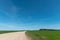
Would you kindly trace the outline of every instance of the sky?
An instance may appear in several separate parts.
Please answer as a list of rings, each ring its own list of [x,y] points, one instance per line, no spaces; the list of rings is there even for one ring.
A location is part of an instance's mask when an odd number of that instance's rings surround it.
[[[60,29],[60,0],[0,0],[0,30],[37,30],[42,28],[51,29]]]

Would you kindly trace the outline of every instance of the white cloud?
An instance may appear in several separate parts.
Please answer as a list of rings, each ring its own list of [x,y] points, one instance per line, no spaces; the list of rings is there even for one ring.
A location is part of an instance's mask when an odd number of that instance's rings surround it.
[[[4,29],[8,28],[11,29],[17,29],[17,25],[13,25],[9,24],[0,23],[0,27],[2,27]]]

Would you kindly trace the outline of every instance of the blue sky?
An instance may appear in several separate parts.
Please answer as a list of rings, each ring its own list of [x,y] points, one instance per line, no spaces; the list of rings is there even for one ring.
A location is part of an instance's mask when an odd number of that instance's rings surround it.
[[[60,0],[0,0],[0,29],[2,30],[6,30],[4,29],[9,30],[18,30],[16,29],[20,30],[24,29],[22,30],[32,29],[30,30],[34,29],[32,30],[37,29],[43,28],[54,29],[60,29]]]

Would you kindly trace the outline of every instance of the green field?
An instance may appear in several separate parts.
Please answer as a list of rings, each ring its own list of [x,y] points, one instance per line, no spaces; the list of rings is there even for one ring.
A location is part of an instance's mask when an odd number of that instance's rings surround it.
[[[27,31],[27,33],[26,34],[30,36],[32,39],[33,40],[60,40],[60,31]]]

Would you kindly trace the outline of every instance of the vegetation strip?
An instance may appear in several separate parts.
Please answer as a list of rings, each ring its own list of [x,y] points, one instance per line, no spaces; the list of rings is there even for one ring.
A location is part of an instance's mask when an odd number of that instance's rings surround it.
[[[1,29],[0,34],[8,33],[15,32],[20,32],[20,30],[14,30],[16,31],[10,30],[12,31],[8,30],[3,31],[5,30],[2,31]]]

